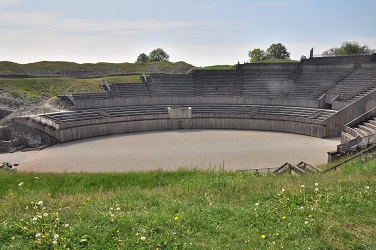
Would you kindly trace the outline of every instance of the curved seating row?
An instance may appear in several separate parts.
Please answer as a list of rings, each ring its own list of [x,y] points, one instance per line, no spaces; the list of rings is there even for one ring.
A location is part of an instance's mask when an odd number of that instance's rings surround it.
[[[337,112],[333,110],[326,110],[313,108],[278,106],[256,105],[230,105],[226,104],[220,105],[217,104],[213,105],[196,105],[189,105],[192,111],[192,118],[213,117],[230,117],[246,115],[246,118],[253,118],[259,115],[269,116],[272,119],[282,119],[289,119],[302,118],[307,120],[320,122]],[[95,109],[81,110],[47,114],[41,115],[44,119],[50,120],[57,124],[66,124],[85,121],[121,117],[136,117],[139,119],[153,119],[153,116],[158,115],[168,115],[168,109],[171,105],[153,105],[151,106],[134,106],[118,107]]]
[[[357,147],[365,148],[370,144],[376,143],[376,118],[374,117],[364,122],[353,127],[345,127],[345,131],[341,132],[341,144],[337,147],[339,147],[338,152],[343,152],[347,150],[351,150],[353,151],[357,149]]]

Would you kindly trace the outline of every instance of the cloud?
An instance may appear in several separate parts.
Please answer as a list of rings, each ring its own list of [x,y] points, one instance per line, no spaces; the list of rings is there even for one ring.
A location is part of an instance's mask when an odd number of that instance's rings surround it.
[[[306,0],[304,1],[270,1],[264,2],[266,1],[260,2],[257,4],[260,6],[270,6],[274,7],[283,6],[288,6],[300,4],[314,4],[315,2],[316,1]]]
[[[27,1],[29,0],[0,0],[0,10],[2,10],[10,6],[17,5]]]
[[[0,28],[0,32],[19,32],[34,33],[40,35],[50,36],[54,34],[67,34],[81,36],[91,35],[95,36],[100,35],[138,35],[145,34],[149,32],[160,32],[165,30],[174,29],[192,26],[194,24],[187,22],[171,22],[155,20],[132,21],[116,20],[93,20],[73,18],[65,19],[56,14],[46,13],[5,13],[0,16],[0,23],[2,24]]]
[[[197,6],[196,9],[195,13],[198,14],[209,14],[211,12],[214,7],[212,6],[207,5],[203,5],[201,6]]]
[[[194,23],[176,21],[176,22],[156,20],[128,21],[126,20],[96,20],[73,18],[64,18],[60,15],[55,13],[2,13],[0,16],[0,32],[3,36],[0,40],[0,53],[4,59],[20,62],[27,62],[39,60],[74,60],[83,62],[92,61],[131,61],[135,60],[137,51],[147,43],[158,43],[157,41],[163,32],[188,27],[195,25]]]
[[[291,4],[288,2],[260,2],[259,5],[262,6],[287,6]]]

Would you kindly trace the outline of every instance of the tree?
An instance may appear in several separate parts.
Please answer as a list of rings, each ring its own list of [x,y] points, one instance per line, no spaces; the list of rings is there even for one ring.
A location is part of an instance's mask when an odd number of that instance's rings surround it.
[[[287,50],[285,46],[280,43],[276,44],[273,44],[265,51],[259,48],[256,48],[249,52],[248,54],[251,59],[250,61],[253,62],[260,62],[264,60],[271,59],[290,59],[290,54]]]
[[[266,54],[267,59],[290,59],[290,53],[288,52],[287,51],[286,47],[280,43],[276,43],[278,44],[273,44],[267,49]]]
[[[136,61],[136,63],[145,63],[149,61],[149,57],[144,53],[141,53],[138,57]]]
[[[328,50],[323,52],[323,56],[334,56],[345,55],[364,54],[368,54],[373,52],[373,50],[372,50],[366,45],[361,46],[356,42],[350,42],[347,41],[343,42],[340,48],[332,48]]]
[[[259,62],[265,59],[266,58],[266,54],[264,50],[261,50],[260,48],[256,48],[254,49],[248,53],[248,54],[251,59],[250,61],[253,62]]]
[[[168,61],[169,57],[169,56],[163,49],[159,48],[158,48],[154,50],[149,53],[149,60],[152,61]]]

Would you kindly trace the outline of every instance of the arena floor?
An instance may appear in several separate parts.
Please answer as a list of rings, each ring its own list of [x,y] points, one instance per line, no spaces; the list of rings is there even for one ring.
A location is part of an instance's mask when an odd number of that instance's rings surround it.
[[[21,152],[10,154],[0,154],[0,162],[8,161],[12,164],[19,164],[18,171],[49,172],[96,172],[143,171],[160,169],[167,170],[175,170],[179,168],[210,168],[223,166],[227,170],[233,170],[255,168],[275,168],[286,162],[296,164],[302,161],[315,165],[327,162],[327,151],[333,151],[340,142],[340,138],[323,139],[295,134],[241,130],[180,130],[176,131],[153,132],[126,134],[93,138],[60,144],[39,151]]]

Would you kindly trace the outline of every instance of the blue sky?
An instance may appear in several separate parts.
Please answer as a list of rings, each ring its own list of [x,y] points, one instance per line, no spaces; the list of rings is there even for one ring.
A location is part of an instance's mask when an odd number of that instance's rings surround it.
[[[12,61],[20,63],[26,63],[45,60],[54,61],[74,61],[79,63],[112,62],[134,62],[140,53],[147,53],[156,48],[163,48],[170,56],[170,61],[185,61],[196,66],[202,66],[220,64],[233,64],[249,60],[248,51],[257,48],[265,49],[274,43],[282,43],[287,47],[292,59],[298,59],[303,55],[307,56],[312,46],[316,55],[332,47],[339,47],[343,41],[357,41],[362,45],[366,44],[372,49],[376,49],[376,0],[273,0],[269,1],[253,0],[192,0],[188,1],[172,0],[145,0],[141,1],[111,0],[0,0],[0,61]]]

